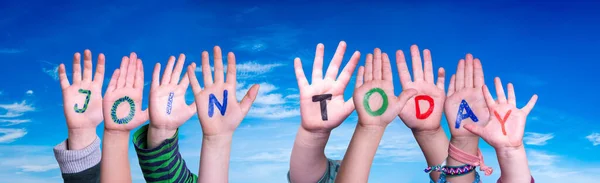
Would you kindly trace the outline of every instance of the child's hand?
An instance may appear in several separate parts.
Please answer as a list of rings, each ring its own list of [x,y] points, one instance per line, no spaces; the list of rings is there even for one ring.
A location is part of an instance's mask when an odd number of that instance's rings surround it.
[[[370,54],[367,57],[364,72],[364,85],[363,82],[363,77],[362,66],[359,70],[357,81],[358,88],[356,88],[353,97],[359,117],[359,125],[365,126],[384,127],[384,128],[394,119],[403,108],[409,99],[417,94],[417,91],[413,89],[404,90],[397,98],[394,94],[394,89],[390,62],[386,53],[382,54],[380,49],[376,48],[374,52],[374,56]]]
[[[537,95],[533,95],[527,104],[521,109],[516,108],[516,99],[514,89],[511,83],[508,84],[508,101],[505,95],[500,78],[496,77],[494,81],[498,100],[496,102],[492,97],[487,86],[484,86],[482,92],[485,96],[485,100],[489,109],[489,122],[486,126],[481,126],[473,124],[467,124],[463,127],[469,131],[479,136],[492,146],[497,150],[514,149],[520,148],[523,144],[523,135],[527,116],[534,106],[537,100]]]
[[[354,109],[352,98],[345,103],[343,94],[355,68],[357,63],[360,58],[360,53],[357,51],[353,54],[348,63],[338,78],[337,76],[339,68],[343,58],[346,47],[346,42],[340,42],[324,78],[322,75],[322,69],[324,52],[324,48],[323,44],[318,44],[314,61],[311,84],[309,85],[304,73],[300,59],[296,58],[294,61],[294,66],[300,92],[300,102],[301,110],[302,128],[310,132],[328,132],[342,123]],[[321,101],[326,103],[321,105]]]
[[[484,84],[484,77],[482,65],[479,59],[473,59],[472,54],[467,54],[466,61],[462,59],[460,60],[457,68],[456,75],[453,75],[449,84],[448,95],[444,107],[446,118],[450,127],[450,131],[453,137],[477,137],[468,131],[461,128],[462,124],[470,124],[475,122],[481,125],[485,125],[489,119],[488,106],[486,105],[484,97],[481,91]]]
[[[259,85],[256,84],[251,87],[244,98],[238,103],[236,97],[236,65],[234,53],[230,52],[227,58],[227,78],[224,82],[222,56],[221,50],[218,46],[214,46],[214,74],[215,76],[214,83],[212,78],[208,52],[204,51],[202,54],[202,70],[204,81],[204,88],[201,88],[195,74],[196,65],[193,62],[188,68],[187,73],[190,79],[195,98],[195,102],[202,129],[205,136],[228,135],[232,135],[234,131],[241,122],[248,112],[258,93]]]
[[[150,146],[151,147],[157,146],[165,139],[172,137],[180,126],[192,117],[196,112],[196,106],[193,102],[190,106],[186,104],[185,96],[189,83],[189,78],[186,72],[180,83],[181,74],[185,60],[185,55],[181,53],[175,66],[175,56],[170,57],[161,80],[159,82],[161,65],[158,62],[154,68],[149,100],[150,126],[148,133],[148,138]]]
[[[440,130],[440,123],[442,115],[444,102],[446,97],[444,91],[445,70],[441,67],[438,71],[437,85],[435,82],[433,72],[432,60],[430,51],[426,49],[423,51],[424,57],[424,69],[421,65],[421,59],[419,50],[417,46],[413,45],[411,48],[411,54],[414,80],[411,80],[411,76],[406,63],[404,53],[400,50],[396,52],[397,65],[403,90],[414,89],[419,92],[417,96],[409,100],[404,108],[398,115],[407,126],[416,132],[431,131],[435,131]]]
[[[73,74],[72,79],[73,83],[70,85],[64,64],[60,64],[59,69],[59,75],[63,96],[63,106],[69,132],[69,149],[80,149],[85,147],[96,138],[96,127],[103,121],[102,106],[102,93],[101,93],[104,75],[105,66],[105,58],[103,54],[99,54],[94,80],[92,80],[92,55],[90,50],[84,50],[84,62],[83,79],[81,71],[81,57],[80,53],[75,53],[73,60]]]
[[[105,123],[105,130],[123,131],[128,132],[148,120],[148,112],[141,109],[144,83],[144,73],[141,59],[138,59],[136,54],[132,52],[130,57],[124,56],[121,63],[120,69],[115,70],[106,91],[103,103],[103,108]]]

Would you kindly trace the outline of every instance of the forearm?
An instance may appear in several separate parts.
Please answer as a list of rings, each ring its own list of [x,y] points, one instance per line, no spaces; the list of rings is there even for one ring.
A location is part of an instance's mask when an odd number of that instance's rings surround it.
[[[422,151],[427,162],[427,166],[435,166],[440,164],[444,162],[448,156],[448,148],[449,142],[447,137],[445,133],[441,127],[435,131],[427,131],[421,132],[413,131],[413,134]],[[440,172],[434,171],[430,173],[431,179],[435,181],[439,178]]]
[[[96,128],[84,128],[80,129],[68,129],[68,135],[67,144],[68,150],[78,150],[83,149],[91,144],[96,140],[97,136],[96,132]]]
[[[531,176],[529,168],[525,150],[523,146],[515,149],[498,149],[496,152],[498,160],[501,170],[501,182],[520,183],[527,183],[531,182]]]
[[[478,145],[479,139],[478,137],[451,137],[450,143],[459,149],[465,152],[466,153],[473,155],[477,155],[479,151]],[[474,171],[463,176],[459,176],[447,177],[447,181],[452,182],[473,182],[475,178],[474,173],[475,175]],[[447,165],[450,166],[460,166],[466,164],[464,163],[459,161],[449,156],[448,155],[447,161]]]
[[[301,127],[300,127],[297,134],[291,154],[290,167],[290,181],[294,183],[313,183],[318,181],[324,174],[327,169],[328,161],[324,153],[324,150],[331,132],[316,133],[310,132]]]
[[[345,155],[336,179],[336,182],[368,182],[368,179],[372,163],[379,144],[384,132],[385,128],[386,127],[364,126],[358,124]]]
[[[200,168],[198,177],[200,182],[228,182],[228,175],[230,156],[232,138],[232,134],[225,134],[227,135],[213,136],[204,136],[203,138],[201,154],[200,161]]]
[[[121,131],[111,131],[104,129],[103,145],[101,167],[101,182],[111,183],[114,182],[131,182],[131,174],[129,162],[128,158],[128,154],[129,132]]]

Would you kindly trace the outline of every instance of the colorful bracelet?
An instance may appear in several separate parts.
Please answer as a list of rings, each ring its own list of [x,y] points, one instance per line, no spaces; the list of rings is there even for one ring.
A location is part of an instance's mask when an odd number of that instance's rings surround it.
[[[446,166],[442,167],[441,172],[448,176],[461,176],[469,173],[475,170],[476,166],[465,164],[466,165],[458,166]]]
[[[441,172],[440,171],[442,170],[442,166],[443,168],[446,164],[445,160],[442,164],[440,164],[432,166],[427,167],[424,171],[425,173],[429,173],[433,171]]]

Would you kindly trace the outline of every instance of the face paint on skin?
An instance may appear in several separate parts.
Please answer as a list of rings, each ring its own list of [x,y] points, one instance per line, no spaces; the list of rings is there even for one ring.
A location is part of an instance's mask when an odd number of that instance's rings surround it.
[[[166,111],[168,115],[170,115],[172,110],[172,106],[174,94],[174,92],[170,92],[169,95],[167,106]]]
[[[327,101],[325,100],[331,100],[332,98],[332,94],[324,94],[320,95],[316,95],[312,97],[312,101],[315,102],[320,102],[321,114],[322,120],[326,121],[328,120],[327,111]]]
[[[380,88],[373,88],[366,93],[363,100],[363,104],[365,107],[366,112],[372,116],[379,116],[383,114],[387,109],[388,105],[388,99],[386,94],[384,90]],[[370,106],[369,103],[369,99],[373,93],[379,93],[381,96],[383,101],[382,105],[377,111],[373,111]]]
[[[429,117],[432,113],[434,108],[434,102],[432,97],[425,95],[418,95],[420,96],[416,96],[415,99],[416,115],[417,119],[425,119]],[[427,111],[425,113],[421,113],[420,108],[419,101],[421,100],[425,100],[429,103],[429,107]]]
[[[211,93],[209,96],[208,116],[211,117],[214,115],[214,106],[216,106],[220,111],[222,116],[224,116],[227,108],[227,104],[228,92],[229,91],[225,90],[223,92],[223,104],[219,103],[219,102],[214,94]]]
[[[455,122],[455,127],[457,130],[460,126],[462,120],[469,118],[474,122],[478,122],[478,119],[470,108],[467,102],[463,99],[461,103],[457,114],[457,118]],[[463,111],[467,113],[463,114]]]
[[[84,113],[87,109],[89,102],[91,94],[91,91],[89,90],[79,89],[78,92],[82,94],[86,94],[86,98],[82,108],[80,110],[77,103],[74,105],[74,109],[76,113]]]
[[[135,114],[135,104],[133,100],[130,97],[126,96],[125,97],[118,99],[113,105],[111,109],[111,117],[114,122],[118,124],[126,124],[130,122],[133,118]],[[130,110],[129,115],[123,118],[118,118],[116,113],[117,108],[122,102],[126,102],[129,103],[130,107]]]
[[[504,116],[504,118],[501,118],[497,111],[494,111],[495,117],[497,118],[501,125],[503,134],[506,136],[507,134],[505,129],[505,125],[506,121],[508,118],[512,110],[509,110]]]

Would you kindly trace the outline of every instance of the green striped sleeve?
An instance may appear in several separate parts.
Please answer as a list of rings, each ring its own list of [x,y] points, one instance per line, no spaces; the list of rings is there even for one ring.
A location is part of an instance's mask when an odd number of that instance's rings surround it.
[[[145,125],[134,133],[133,142],[145,180],[149,183],[172,183],[174,182],[197,183],[197,176],[190,172],[179,152],[178,141],[178,132],[176,132],[174,136],[164,141],[157,147],[151,149],[147,149],[147,137],[148,125]]]

